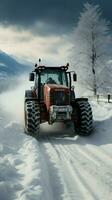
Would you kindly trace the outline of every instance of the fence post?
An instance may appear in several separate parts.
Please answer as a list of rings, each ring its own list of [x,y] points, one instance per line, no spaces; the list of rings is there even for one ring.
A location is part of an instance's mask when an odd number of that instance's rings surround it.
[[[97,95],[97,101],[99,104],[99,95]]]
[[[110,103],[110,94],[108,94],[108,103]]]

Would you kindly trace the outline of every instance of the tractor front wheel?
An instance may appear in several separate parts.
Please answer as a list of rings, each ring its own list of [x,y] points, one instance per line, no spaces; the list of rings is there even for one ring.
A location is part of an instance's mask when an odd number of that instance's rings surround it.
[[[90,105],[88,101],[83,100],[80,100],[76,101],[76,102],[73,109],[74,110],[74,114],[75,118],[74,123],[75,133],[78,135],[83,136],[87,136],[92,134],[93,126],[93,121],[92,110]]]
[[[24,108],[25,116],[25,131],[26,133],[35,137],[39,137],[40,120],[40,110],[38,102],[29,100],[30,101],[26,101],[25,104]]]

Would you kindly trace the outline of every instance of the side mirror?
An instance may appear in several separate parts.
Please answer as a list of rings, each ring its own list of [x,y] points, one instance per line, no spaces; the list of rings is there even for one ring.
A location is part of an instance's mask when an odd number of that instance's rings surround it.
[[[29,81],[34,81],[34,73],[30,73],[29,76]]]
[[[77,81],[77,74],[75,72],[73,75],[73,81]]]

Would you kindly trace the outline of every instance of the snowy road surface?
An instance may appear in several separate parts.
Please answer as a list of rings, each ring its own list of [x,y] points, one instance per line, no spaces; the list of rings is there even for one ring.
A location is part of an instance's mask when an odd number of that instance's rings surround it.
[[[20,120],[15,120],[13,115],[11,117],[9,112],[4,111],[3,107],[0,108],[0,199],[3,200],[112,200],[112,104],[100,103],[99,105],[95,103],[92,103],[94,118],[95,119],[94,126],[95,127],[94,134],[88,137],[70,137],[66,136],[65,132],[69,134],[69,130],[61,130],[61,135],[59,130],[54,127],[52,129],[45,125],[43,131],[45,136],[38,141],[34,138],[28,136],[23,133],[23,125]],[[50,136],[47,136],[49,132]]]

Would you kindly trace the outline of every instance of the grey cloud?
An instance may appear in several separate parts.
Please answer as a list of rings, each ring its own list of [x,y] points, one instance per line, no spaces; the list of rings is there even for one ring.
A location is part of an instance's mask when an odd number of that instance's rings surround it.
[[[21,28],[25,28],[32,29],[34,33],[38,33],[44,35],[51,33],[60,34],[65,32],[69,32],[77,21],[80,12],[83,6],[83,3],[87,1],[85,0],[0,0],[0,22],[4,24],[5,25],[15,25]],[[97,3],[95,4],[100,4],[104,12],[104,17],[105,17],[109,20],[111,20],[111,15],[112,1],[110,0],[107,1],[103,0],[87,0],[90,2]],[[38,25],[37,28],[35,28],[35,23],[39,24]],[[41,22],[41,26],[39,28],[39,26],[40,21]]]
[[[70,0],[72,1],[64,0],[55,0],[57,1],[49,0],[23,0],[0,0],[0,20],[8,21],[14,23],[16,22],[22,24],[28,24],[33,22],[37,20],[38,19],[44,19],[52,21],[53,20],[63,21],[63,20],[67,19],[67,16],[72,14],[71,13],[75,10],[76,6],[74,5],[77,4],[76,1]],[[84,1],[82,0],[81,0],[82,2]]]

